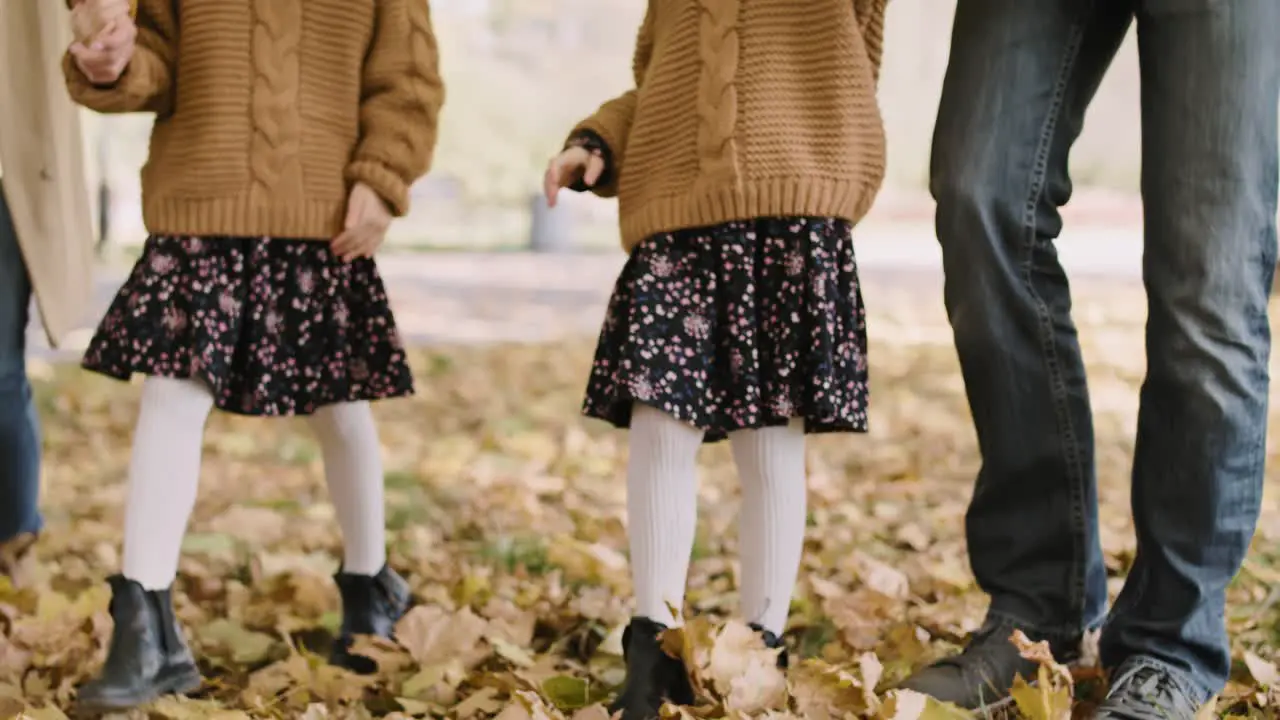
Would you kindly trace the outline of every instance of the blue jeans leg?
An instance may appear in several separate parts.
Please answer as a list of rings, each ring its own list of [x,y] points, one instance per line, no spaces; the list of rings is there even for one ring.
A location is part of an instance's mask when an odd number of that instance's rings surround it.
[[[946,303],[982,455],[982,465],[965,523],[970,560],[979,585],[992,597],[991,614],[1046,637],[1067,640],[1100,623],[1106,610],[1106,578],[1099,538],[1092,419],[1084,368],[1071,312],[1069,286],[1053,245],[1062,225],[1059,209],[1072,194],[1066,156],[1081,129],[1085,111],[1133,19],[1130,6],[1104,0],[959,0],[932,155],[930,188],[937,202],[936,229],[943,253]]]
[[[1276,259],[1277,171],[1277,105],[1280,100],[1280,45],[1273,34],[1280,25],[1280,4],[1273,0],[1145,0],[1138,11],[1143,137],[1143,192],[1145,211],[1144,277],[1148,293],[1147,376],[1142,389],[1131,496],[1139,546],[1134,565],[1103,634],[1102,657],[1110,667],[1129,659],[1152,660],[1181,675],[1200,702],[1223,687],[1231,667],[1225,623],[1225,591],[1249,548],[1260,509],[1268,411],[1270,335],[1267,308]]]
[[[41,523],[38,507],[41,443],[37,417],[25,366],[25,343],[31,287],[3,191],[0,185],[0,542],[5,542],[22,533],[39,531]]]

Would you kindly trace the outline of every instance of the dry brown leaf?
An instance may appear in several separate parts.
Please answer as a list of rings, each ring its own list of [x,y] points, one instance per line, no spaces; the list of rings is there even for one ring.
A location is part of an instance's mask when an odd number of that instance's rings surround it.
[[[853,558],[853,564],[859,580],[867,587],[886,597],[904,601],[910,594],[910,583],[905,573],[864,553],[854,553]]]
[[[818,660],[810,659],[791,669],[788,674],[788,682],[793,703],[798,714],[809,720],[842,720],[852,714],[860,714],[869,710],[866,700],[867,695],[860,679],[851,673]]]
[[[413,351],[417,396],[376,406],[386,462],[390,563],[407,576],[423,607],[404,620],[397,643],[360,637],[356,647],[380,664],[378,675],[361,679],[328,668],[323,660],[341,611],[331,576],[340,558],[341,537],[326,490],[318,449],[305,423],[214,415],[206,431],[202,491],[174,595],[179,617],[210,672],[200,700],[163,704],[155,717],[350,720],[496,716],[604,719],[603,696],[622,680],[620,633],[631,612],[625,513],[626,434],[576,417],[592,343],[570,342]],[[946,652],[982,622],[988,603],[974,585],[965,554],[963,519],[979,460],[950,330],[937,303],[933,320],[880,296],[871,375],[880,388],[872,411],[879,441],[853,444],[845,436],[813,437],[807,455],[812,491],[806,549],[788,640],[795,652],[783,709],[738,714],[730,720],[958,718],[953,709],[908,693],[874,691]],[[49,526],[37,546],[35,584],[18,593],[0,578],[0,718],[22,713],[61,720],[78,684],[99,668],[111,630],[104,576],[119,566],[119,522],[138,398],[136,385],[109,382],[71,367],[33,362],[33,380],[46,431],[45,496]],[[765,690],[777,677],[739,625],[722,622],[734,613],[739,481],[728,446],[716,445],[701,453],[700,538],[690,570],[686,627],[664,639],[689,661],[701,705],[664,710],[668,717],[719,720],[743,708],[783,705]],[[1094,385],[1102,534],[1108,569],[1122,574],[1133,561],[1132,527],[1123,478],[1132,456],[1131,429],[1142,373],[1143,299],[1136,293],[1133,318],[1116,321],[1118,302],[1105,302],[1106,327],[1089,329],[1091,294],[1084,292],[1077,315]],[[1249,668],[1224,690],[1222,706],[1245,716],[1266,717],[1276,706],[1271,629],[1280,624],[1280,604],[1273,600],[1277,560],[1263,550],[1253,554],[1230,591],[1233,661]],[[493,287],[466,301],[432,289],[429,303],[400,287],[396,301],[408,325],[422,312],[520,323],[533,300]],[[1023,692],[1022,701],[1049,714],[1060,711],[1067,679],[1049,658],[1028,647],[1049,674],[1048,695]],[[1280,501],[1264,507],[1261,528],[1280,528]],[[280,652],[285,658],[260,670],[251,665]],[[513,3],[501,12],[517,16],[534,4]],[[429,265],[456,263],[452,255],[438,253]],[[613,271],[600,273],[602,301]],[[539,704],[519,695],[546,691]],[[1271,437],[1280,437],[1280,405]]]
[[[1280,672],[1275,663],[1265,660],[1252,652],[1246,651],[1243,658],[1244,662],[1253,678],[1264,688],[1280,688]]]
[[[485,687],[467,697],[453,709],[453,715],[461,720],[466,720],[477,715],[486,716],[491,716],[501,710],[504,704],[499,698],[499,693],[496,688]]]
[[[1021,676],[1016,677],[1010,692],[1017,705],[1018,709],[1027,720],[1072,720],[1073,701],[1070,686],[1061,683],[1046,664],[1038,665],[1036,685],[1032,686]]]
[[[421,668],[444,664],[455,659],[468,666],[483,659],[488,653],[480,644],[488,628],[487,622],[473,613],[467,608],[453,614],[437,607],[420,605],[411,609],[396,626],[395,635],[397,640],[410,654]]]
[[[777,666],[778,651],[766,648],[760,635],[745,624],[733,621],[721,628],[712,645],[705,667],[699,668],[718,695],[724,699],[724,707],[729,711],[752,715],[767,711],[786,709],[786,679]]]
[[[954,705],[943,703],[920,693],[908,690],[893,690],[887,694],[876,717],[880,720],[972,720],[973,714]]]
[[[1014,630],[1009,640],[1016,646],[1023,658],[1037,663],[1044,671],[1043,676],[1048,679],[1052,686],[1066,688],[1067,694],[1071,694],[1074,683],[1070,669],[1054,660],[1048,641],[1033,642],[1020,630]]]

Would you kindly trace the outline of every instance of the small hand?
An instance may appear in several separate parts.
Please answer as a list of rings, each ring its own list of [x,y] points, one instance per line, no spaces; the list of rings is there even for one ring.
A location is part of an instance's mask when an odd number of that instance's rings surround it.
[[[77,66],[90,82],[96,85],[108,85],[117,81],[126,69],[134,54],[137,31],[136,26],[127,14],[127,0],[125,17],[112,19],[106,27],[89,41],[72,43],[69,50]],[[76,6],[78,10],[86,5]]]
[[[549,162],[544,178],[544,191],[549,208],[555,206],[559,189],[574,185],[580,178],[587,187],[593,187],[605,170],[604,160],[600,151],[574,146],[567,148]]]
[[[343,232],[333,239],[331,246],[332,251],[346,263],[362,257],[372,257],[383,242],[392,218],[391,212],[381,197],[364,183],[355,183],[350,193],[346,218]]]
[[[133,5],[131,0],[76,0],[71,13],[72,28],[75,40],[87,46],[115,20],[131,19],[133,15]]]

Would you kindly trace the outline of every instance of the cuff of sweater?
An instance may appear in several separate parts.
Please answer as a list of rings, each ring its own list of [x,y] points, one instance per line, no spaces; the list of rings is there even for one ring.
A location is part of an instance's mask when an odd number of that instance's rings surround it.
[[[372,160],[356,160],[348,165],[345,176],[348,181],[363,183],[379,195],[388,206],[395,217],[403,217],[409,210],[408,185],[400,176],[392,171],[383,164]]]
[[[598,152],[604,163],[604,169],[594,186],[587,186],[581,178],[567,189],[577,192],[585,192],[601,186],[611,186],[613,182],[613,169],[614,165],[611,148],[600,135],[591,130],[581,129],[574,132],[565,143],[565,148],[574,147],[580,147],[592,152]]]
[[[119,78],[113,84],[93,84],[80,69],[69,50],[63,56],[63,69],[69,93],[74,101],[90,109],[101,112],[134,112],[142,110],[166,81],[164,76],[151,55],[142,52],[136,53]]]
[[[594,116],[576,126],[569,136],[570,140],[586,133],[598,139],[601,146],[609,151],[606,157],[606,173],[590,190],[600,197],[608,198],[617,196],[617,182],[619,178],[621,165],[624,163],[623,152],[619,150],[624,147],[624,138],[615,134],[610,122],[602,121],[600,117]]]

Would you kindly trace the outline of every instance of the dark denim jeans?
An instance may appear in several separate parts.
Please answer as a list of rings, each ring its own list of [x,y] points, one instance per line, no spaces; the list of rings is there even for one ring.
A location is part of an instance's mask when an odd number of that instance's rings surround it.
[[[1225,588],[1238,570],[1254,532],[1262,495],[1268,399],[1270,335],[1266,308],[1276,260],[1277,170],[1277,106],[1280,101],[1280,3],[1275,0],[959,0],[932,158],[931,179],[946,275],[945,296],[983,459],[967,521],[968,546],[977,580],[992,599],[991,614],[1054,638],[1068,638],[1103,623],[1107,610],[1106,577],[1100,547],[1091,409],[1068,287],[1053,244],[1063,225],[1058,210],[1072,193],[1066,162],[1096,88],[1128,29],[1136,18],[1141,68],[1142,183],[1145,217],[1143,275],[1148,297],[1147,376],[1142,388],[1131,496],[1139,549],[1126,586],[1105,621],[1101,654],[1109,668],[1129,659],[1165,668],[1200,702],[1224,686],[1230,663],[1225,624]]]
[[[41,520],[37,507],[39,487],[41,444],[37,417],[26,373],[25,343],[31,287],[3,191],[0,185],[0,544],[24,532],[40,530]]]

